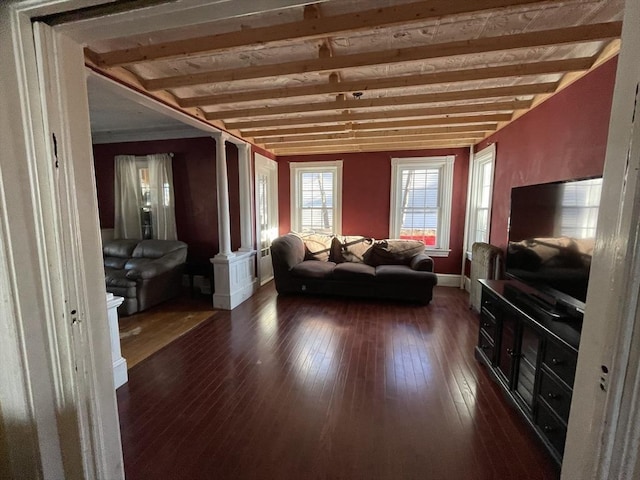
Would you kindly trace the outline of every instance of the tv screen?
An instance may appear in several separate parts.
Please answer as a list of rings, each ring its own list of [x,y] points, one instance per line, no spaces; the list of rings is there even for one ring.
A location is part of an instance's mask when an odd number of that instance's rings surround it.
[[[601,177],[581,180],[514,187],[511,193],[511,210],[509,222],[509,240],[506,259],[506,272],[510,277],[514,277],[553,297],[556,301],[566,299],[585,302],[595,236],[602,181]]]

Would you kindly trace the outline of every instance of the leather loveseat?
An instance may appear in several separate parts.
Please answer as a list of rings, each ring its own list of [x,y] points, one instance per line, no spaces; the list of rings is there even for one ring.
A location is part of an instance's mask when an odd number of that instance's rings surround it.
[[[118,310],[120,316],[129,315],[147,309],[179,294],[181,290],[182,275],[187,255],[187,244],[181,241],[159,240],[142,240],[120,239],[104,243],[103,249],[106,284],[106,291],[125,298]]]
[[[271,252],[274,274],[275,285],[279,294],[301,293],[322,294],[404,300],[426,304],[431,301],[433,288],[437,283],[437,277],[433,270],[433,260],[424,253],[425,246],[419,242],[396,240],[375,241],[361,237],[332,237],[329,242],[318,235],[303,236],[292,233],[275,238],[272,243]]]

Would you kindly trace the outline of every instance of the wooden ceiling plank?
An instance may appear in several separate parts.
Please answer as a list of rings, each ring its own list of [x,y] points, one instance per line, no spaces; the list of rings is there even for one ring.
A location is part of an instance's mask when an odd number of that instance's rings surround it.
[[[456,106],[438,107],[429,109],[425,108],[379,112],[353,113],[307,117],[290,117],[266,120],[252,120],[237,122],[225,122],[227,128],[242,130],[254,128],[279,127],[326,124],[329,123],[341,123],[353,121],[375,121],[383,119],[417,117],[446,116],[464,113],[479,113],[483,111],[495,112],[502,109],[495,107],[491,104],[487,104],[467,108],[467,105]]]
[[[96,54],[97,64],[102,67],[122,66],[135,63],[208,54],[245,46],[266,44],[281,41],[297,41],[359,31],[378,27],[412,23],[445,16],[539,3],[552,3],[551,1],[535,0],[475,0],[471,2],[463,0],[429,0],[403,5],[373,9],[361,12],[353,12],[322,18],[307,18],[303,20],[284,24],[253,28],[201,37],[134,47]]]
[[[472,89],[424,94],[382,97],[370,99],[364,99],[298,104],[279,106],[209,112],[206,113],[206,118],[211,120],[218,119],[231,119],[251,117],[259,117],[335,110],[372,108],[451,102],[455,101],[505,97],[513,97],[554,92],[558,86],[556,82],[539,83],[479,89]],[[504,106],[500,108],[510,108]],[[524,106],[519,108],[529,108]]]
[[[390,64],[461,55],[470,55],[496,51],[585,42],[619,37],[621,33],[621,22],[608,22],[557,29],[464,40],[422,46],[312,59],[294,61],[277,64],[259,65],[234,69],[204,72],[145,80],[145,88],[152,91],[206,84],[282,76],[303,73],[322,72],[369,66]]]
[[[370,138],[393,137],[400,135],[409,136],[449,135],[470,134],[483,134],[495,130],[498,124],[492,123],[487,124],[465,125],[459,126],[405,129],[387,130],[378,130],[359,132],[329,133],[320,133],[284,136],[280,135],[258,137],[254,137],[254,141],[261,144],[274,143],[281,143],[285,142],[292,143],[315,140],[324,140],[348,138]]]
[[[393,151],[420,150],[450,148],[465,148],[474,145],[474,141],[464,142],[456,142],[443,141],[431,143],[405,143],[407,142],[385,144],[381,145],[377,144],[369,144],[354,146],[324,147],[316,147],[300,149],[282,149],[274,150],[273,153],[279,156],[290,155],[334,154],[338,154],[354,152],[371,152],[382,151],[386,152]]]
[[[483,138],[483,134],[479,133],[475,135],[463,134],[442,134],[438,136],[406,136],[398,135],[392,138],[387,137],[373,138],[352,138],[320,140],[293,143],[287,142],[269,143],[265,144],[265,148],[269,149],[288,148],[289,145],[292,148],[322,146],[331,146],[369,144],[374,144],[389,143],[395,140],[399,141],[414,142],[456,141],[470,141],[474,140],[478,142]]]
[[[317,95],[346,93],[358,91],[362,92],[447,83],[465,82],[489,79],[563,73],[567,72],[588,70],[594,63],[596,57],[583,57],[579,58],[536,62],[513,65],[460,70],[394,77],[346,81],[339,83],[332,82],[325,84],[321,84],[297,87],[285,87],[272,89],[236,92],[230,92],[222,94],[182,98],[178,100],[181,106],[190,107],[240,103],[244,102]]]

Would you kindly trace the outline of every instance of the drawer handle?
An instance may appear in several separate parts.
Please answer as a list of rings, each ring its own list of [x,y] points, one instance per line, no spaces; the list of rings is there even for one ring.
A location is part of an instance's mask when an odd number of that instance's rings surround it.
[[[484,322],[483,324],[482,322],[482,327],[484,328],[488,328],[492,326],[490,323],[486,322]]]
[[[560,395],[552,392],[549,392],[547,395],[548,398],[552,400],[556,400],[556,399],[560,398]]]
[[[511,357],[513,358],[517,358],[518,356],[513,349],[508,349],[510,348],[506,349],[506,353]]]
[[[554,357],[554,358],[551,359],[551,363],[555,366],[559,366],[564,364],[566,362],[562,361],[564,360],[558,359]]]
[[[493,348],[489,345],[483,345],[480,347],[484,350],[490,350]]]
[[[549,433],[550,433],[556,430],[554,427],[547,425],[546,424],[543,428],[544,432]]]

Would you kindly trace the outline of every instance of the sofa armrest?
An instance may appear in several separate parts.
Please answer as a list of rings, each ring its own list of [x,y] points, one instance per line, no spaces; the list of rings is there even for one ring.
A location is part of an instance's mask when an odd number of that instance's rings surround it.
[[[133,280],[144,279],[149,279],[170,271],[183,265],[186,259],[186,249],[181,249],[170,253],[152,261],[138,265],[128,270],[126,274],[126,277]]]
[[[431,257],[424,253],[421,253],[416,255],[411,259],[410,266],[413,270],[417,271],[421,271],[432,272],[434,267],[433,260]]]

